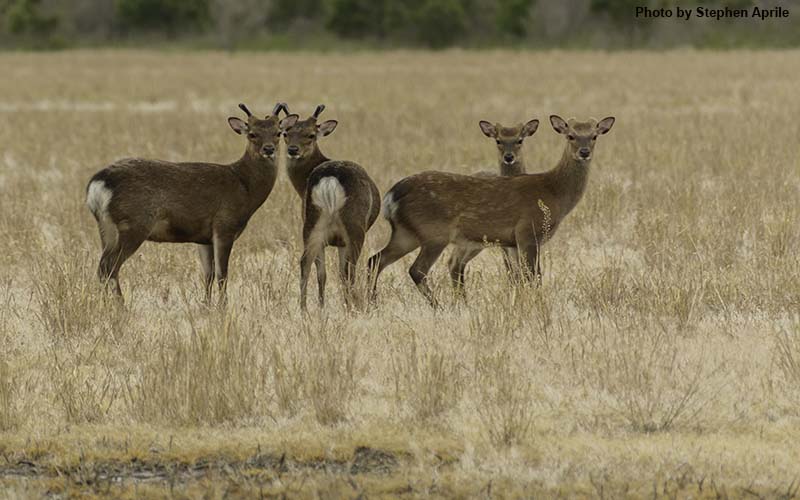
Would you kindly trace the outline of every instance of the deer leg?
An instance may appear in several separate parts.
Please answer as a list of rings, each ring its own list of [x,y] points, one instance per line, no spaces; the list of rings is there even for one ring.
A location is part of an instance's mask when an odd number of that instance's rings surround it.
[[[481,248],[473,249],[462,247],[457,247],[451,255],[448,264],[451,282],[457,295],[463,298],[465,297],[464,291],[465,279],[465,271],[467,264],[479,254],[482,250]]]
[[[339,248],[339,268],[345,304],[348,309],[360,306],[356,291],[356,267],[361,249],[356,248],[352,245]]]
[[[347,247],[338,247],[339,272],[340,278],[343,284],[347,282],[347,275],[348,271],[347,260]]]
[[[307,309],[307,296],[308,280],[310,275],[312,263],[316,260],[316,256],[311,254],[308,248],[306,248],[301,256],[300,265],[300,307],[304,313]]]
[[[541,284],[541,269],[539,259],[539,245],[535,242],[530,242],[523,248],[519,248],[523,255],[520,261],[522,269],[521,270],[522,279],[528,283],[537,284]]]
[[[323,247],[317,256],[314,262],[316,267],[318,290],[318,300],[320,307],[324,306],[325,300],[325,290],[327,277],[326,273],[325,256],[325,248]]]
[[[351,280],[354,275],[354,269],[352,269],[348,261],[348,255],[349,247],[338,247],[339,269],[339,273],[346,307],[350,307],[351,297],[351,286],[352,288]]]
[[[529,283],[541,283],[541,270],[539,258],[539,242],[531,227],[524,227],[516,232],[517,250],[521,256],[518,260],[521,266],[520,272],[522,280]]]
[[[469,251],[467,248],[455,246],[448,260],[448,268],[451,279],[451,283],[455,291],[459,293],[463,291],[464,281],[464,266],[462,265],[464,258],[468,255]]]
[[[348,308],[361,307],[361,299],[358,295],[356,288],[356,276],[357,265],[363,246],[365,236],[363,230],[349,230],[348,246],[339,248],[340,278],[341,277],[344,293],[345,303]]]
[[[448,243],[429,242],[423,245],[417,258],[409,270],[409,274],[419,290],[428,301],[434,308],[439,307],[428,282],[428,273],[435,262],[446,247]]]
[[[531,271],[526,273],[526,277],[528,281],[536,285],[541,285],[542,279],[542,274],[540,262],[540,254],[538,245],[532,245],[526,252],[526,268]]]
[[[213,245],[214,267],[216,281],[220,292],[220,305],[225,305],[227,301],[228,266],[234,240],[232,237],[215,234],[213,238]]]
[[[205,303],[210,304],[212,296],[214,277],[214,262],[213,245],[200,245],[198,248],[198,252],[203,272],[203,280],[205,295]]]
[[[116,279],[112,282],[111,277],[114,264],[117,260],[122,247],[117,227],[109,217],[101,217],[95,216],[98,226],[102,249],[97,271],[97,275],[100,282],[107,292],[110,288],[118,297],[122,297],[121,290]]]
[[[98,268],[98,276],[102,284],[113,290],[114,294],[122,300],[122,293],[118,278],[120,269],[126,260],[139,248],[146,238],[144,231],[138,231],[131,230],[120,232],[116,244],[111,247],[106,247],[103,251]]]
[[[375,301],[377,297],[377,281],[379,276],[384,269],[415,249],[419,246],[417,239],[408,231],[393,223],[392,226],[392,232],[389,243],[380,251],[368,259],[368,271],[371,283],[371,300]]]
[[[104,248],[100,258],[97,272],[98,278],[103,286],[113,291],[115,295],[122,297],[121,290],[117,278],[112,278],[112,273],[116,263],[119,259],[120,251],[121,249],[118,245],[110,248]]]
[[[503,255],[503,259],[508,278],[513,282],[518,281],[520,269],[519,253],[516,247],[502,247]]]
[[[327,243],[326,228],[319,225],[320,221],[320,212],[313,205],[305,204],[303,227],[303,253],[300,260],[300,305],[303,312],[307,311],[307,292],[312,263],[316,264],[319,306],[324,306],[324,297],[327,278],[325,263],[325,247]]]

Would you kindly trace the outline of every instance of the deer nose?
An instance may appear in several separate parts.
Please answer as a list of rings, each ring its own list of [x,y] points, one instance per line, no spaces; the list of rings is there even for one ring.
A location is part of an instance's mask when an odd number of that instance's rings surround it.
[[[271,145],[266,145],[262,147],[262,153],[268,156],[272,156],[275,152],[275,147]]]
[[[297,155],[299,152],[299,147],[296,145],[289,145],[287,149],[288,153],[293,156]]]
[[[507,163],[513,163],[513,162],[515,158],[513,154],[511,153],[505,153],[503,157],[504,161]]]
[[[590,149],[585,147],[584,148],[580,148],[579,153],[580,157],[584,159],[588,159],[590,157],[591,153]]]

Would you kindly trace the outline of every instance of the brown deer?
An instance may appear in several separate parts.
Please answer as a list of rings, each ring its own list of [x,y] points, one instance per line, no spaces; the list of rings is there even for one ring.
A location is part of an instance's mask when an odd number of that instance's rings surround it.
[[[365,170],[356,163],[329,159],[319,150],[318,139],[332,133],[338,125],[337,120],[330,120],[317,124],[317,120],[324,109],[324,105],[319,105],[311,117],[301,121],[296,113],[287,116],[280,122],[287,147],[287,170],[291,183],[303,201],[303,240],[304,248],[300,264],[300,303],[302,311],[306,310],[307,285],[312,263],[316,264],[319,305],[324,306],[326,277],[325,262],[325,246],[338,246],[339,268],[347,307],[359,306],[360,301],[355,290],[357,264],[365,239],[366,232],[376,220],[379,212],[380,194],[375,184]]]
[[[566,148],[557,166],[548,172],[507,177],[479,177],[431,171],[407,177],[394,185],[383,198],[383,215],[390,223],[392,230],[390,241],[385,248],[369,259],[369,267],[373,285],[372,297],[376,296],[377,278],[386,267],[418,247],[422,249],[408,272],[417,287],[432,305],[437,305],[428,281],[428,272],[448,244],[452,243],[465,247],[483,246],[486,242],[517,247],[526,277],[539,280],[541,273],[538,257],[540,246],[550,238],[567,215],[577,204],[585,191],[596,138],[609,132],[615,120],[612,116],[598,122],[593,119],[587,121],[565,120],[553,114],[550,121],[554,129],[566,137]]]
[[[498,123],[494,124],[484,120],[479,122],[479,127],[485,135],[496,142],[499,159],[499,176],[513,176],[527,173],[522,148],[524,140],[534,134],[538,128],[539,120],[533,119],[526,123],[511,127],[505,127]],[[458,293],[463,293],[465,281],[465,266],[482,251],[482,247],[472,246],[465,247],[456,246],[449,259],[448,266],[452,283]],[[502,247],[505,267],[510,277],[517,274],[518,264],[518,253],[515,247]],[[483,177],[492,177],[497,176],[498,172],[488,171],[480,171],[471,175]]]
[[[229,259],[233,244],[245,228],[251,216],[264,202],[272,190],[277,176],[275,157],[280,142],[279,115],[286,105],[278,102],[270,115],[263,119],[255,117],[243,103],[238,106],[247,116],[247,122],[234,116],[227,119],[233,131],[248,138],[244,156],[229,165],[206,163],[176,163],[136,158],[120,160],[97,172],[90,180],[87,187],[86,203],[98,223],[102,247],[97,276],[121,298],[122,294],[118,277],[121,266],[145,241],[198,244],[201,263],[204,273],[205,299],[210,302],[214,276],[220,289],[221,303],[225,302]]]

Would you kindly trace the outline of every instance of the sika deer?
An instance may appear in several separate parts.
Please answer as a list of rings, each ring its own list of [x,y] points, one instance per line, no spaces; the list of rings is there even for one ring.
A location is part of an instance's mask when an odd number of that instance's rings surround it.
[[[326,277],[325,262],[325,246],[338,246],[340,276],[342,281],[347,307],[359,306],[360,301],[355,291],[356,267],[364,242],[366,233],[378,217],[380,194],[374,182],[362,167],[353,162],[330,160],[318,148],[318,139],[331,134],[339,123],[333,119],[317,125],[317,120],[325,105],[319,105],[312,116],[301,122],[296,114],[289,115],[281,121],[281,128],[284,132],[288,157],[287,164],[288,174],[293,186],[303,201],[303,236],[304,250],[301,258],[300,297],[301,310],[306,311],[307,284],[312,263],[316,264],[319,305],[324,306]]]
[[[86,203],[98,223],[102,247],[98,275],[101,281],[122,298],[118,277],[121,266],[145,241],[198,244],[200,258],[203,269],[206,301],[210,301],[214,276],[220,289],[221,303],[225,302],[229,258],[234,241],[239,237],[253,213],[263,204],[273,188],[277,175],[275,156],[280,140],[279,115],[286,105],[278,102],[270,116],[260,119],[254,116],[243,103],[238,106],[247,114],[247,122],[235,117],[228,118],[228,123],[235,133],[247,136],[247,146],[244,155],[238,160],[228,165],[205,163],[181,163],[135,158],[121,160],[97,172],[88,183]]]
[[[533,119],[523,125],[522,124],[512,127],[505,127],[499,124],[492,124],[486,121],[480,121],[479,125],[483,134],[496,141],[499,159],[499,176],[513,176],[526,173],[526,170],[522,147],[524,140],[534,134],[538,128],[539,120]],[[466,265],[484,249],[476,246],[458,247],[454,249],[449,259],[448,266],[453,286],[458,293],[463,293]],[[518,254],[515,247],[503,247],[503,260],[508,274],[513,277],[517,273],[518,265]],[[482,177],[496,177],[498,173],[491,171],[480,171],[471,175]]]
[[[407,177],[394,185],[383,199],[383,214],[392,226],[391,239],[385,248],[369,259],[369,267],[373,282],[373,298],[376,294],[377,278],[386,267],[421,245],[421,250],[409,272],[419,290],[434,307],[436,302],[428,281],[428,272],[448,244],[454,243],[460,246],[483,246],[486,241],[505,246],[517,246],[527,279],[539,278],[541,272],[538,262],[539,249],[555,232],[568,213],[577,205],[585,190],[596,136],[608,133],[616,119],[608,117],[598,122],[593,119],[583,122],[572,119],[568,122],[553,114],[550,118],[553,128],[565,137],[567,142],[562,158],[555,168],[545,173],[486,178],[431,171]]]

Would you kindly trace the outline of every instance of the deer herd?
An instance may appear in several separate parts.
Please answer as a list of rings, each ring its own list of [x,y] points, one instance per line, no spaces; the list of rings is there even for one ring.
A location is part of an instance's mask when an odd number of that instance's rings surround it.
[[[429,170],[404,178],[391,187],[382,200],[377,186],[366,170],[355,162],[329,159],[319,148],[319,139],[331,134],[339,124],[336,120],[318,121],[325,107],[321,105],[305,120],[289,112],[287,104],[278,102],[268,116],[261,119],[240,103],[247,120],[232,116],[227,120],[234,132],[248,139],[243,156],[232,164],[180,163],[135,158],[119,160],[96,173],[87,184],[86,203],[97,222],[102,248],[98,270],[99,280],[121,300],[119,273],[122,266],[145,241],[197,244],[204,276],[205,300],[210,303],[215,281],[220,293],[220,304],[225,304],[229,260],[233,245],[257,209],[266,201],[276,183],[281,139],[286,145],[286,163],[289,180],[303,203],[302,254],[300,261],[300,307],[306,311],[308,281],[313,263],[316,269],[319,306],[324,305],[326,280],[325,247],[337,246],[340,276],[347,308],[360,308],[365,304],[356,287],[357,264],[369,229],[374,225],[380,211],[392,228],[388,245],[368,259],[371,303],[377,299],[378,275],[388,266],[420,247],[420,252],[408,271],[416,286],[431,305],[438,305],[427,279],[431,268],[449,244],[454,246],[448,265],[453,288],[463,296],[466,265],[488,245],[502,246],[505,266],[512,280],[535,283],[541,279],[540,249],[580,200],[585,190],[596,138],[610,131],[615,118],[581,121],[550,115],[550,125],[566,139],[562,156],[554,168],[543,173],[527,173],[521,145],[538,130],[538,119],[511,128],[481,120],[479,124],[483,134],[496,142],[499,159],[499,172],[483,171],[468,175]]]

